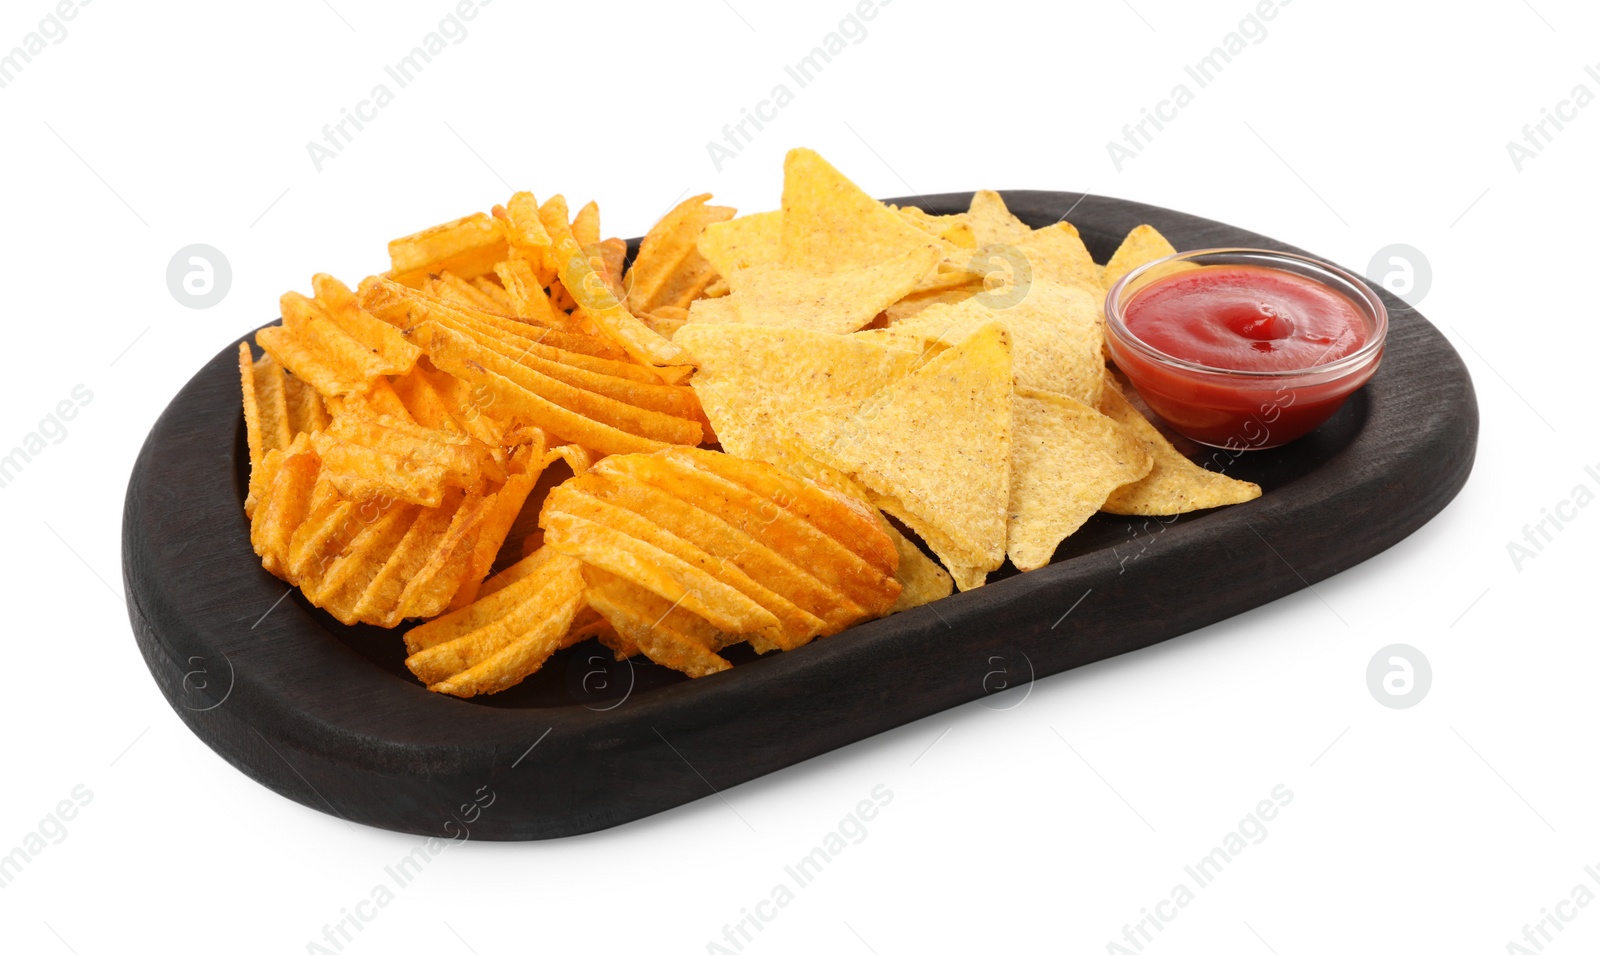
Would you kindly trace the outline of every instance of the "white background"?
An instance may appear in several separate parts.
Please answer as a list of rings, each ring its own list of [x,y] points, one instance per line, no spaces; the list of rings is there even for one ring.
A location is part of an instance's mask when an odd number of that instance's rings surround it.
[[[940,3],[897,0],[737,157],[717,171],[705,150],[852,9],[850,2],[494,3],[320,173],[305,150],[452,9],[447,1],[121,4],[95,0],[1,92],[0,248],[7,268],[0,451],[17,444],[80,383],[94,398],[0,495],[7,632],[0,854],[11,851],[80,783],[94,799],[0,895],[8,952],[303,952],[417,843],[410,837],[346,824],[272,794],[223,762],[185,728],[156,690],[130,634],[121,594],[119,522],[127,473],[151,422],[192,372],[322,270],[352,281],[384,267],[387,239],[502,201],[514,187],[601,201],[606,234],[636,235],[690,189],[751,212],[776,205],[785,150],[813,146],[877,196],[995,187],[1085,190],[1172,207],[1266,233],[1362,271],[1376,250],[1400,241],[1424,252],[1434,276],[1422,308],[1464,355],[1479,391],[1482,445],[1470,484],[1437,519],[1400,545],[1333,580],[1203,631],[950,711],[647,820],[589,836],[535,844],[469,844],[442,855],[344,949],[348,952],[704,951],[878,784],[894,796],[867,831],[748,944],[745,952],[1105,951],[1280,783],[1294,800],[1145,950],[1150,953],[1499,952],[1574,890],[1600,858],[1595,802],[1594,571],[1600,508],[1583,509],[1536,558],[1515,565],[1506,546],[1600,471],[1594,419],[1596,150],[1600,108],[1589,106],[1519,171],[1505,147],[1582,82],[1599,95],[1600,13],[1574,0],[1489,0],[1467,4],[1295,1],[1135,159],[1116,170],[1105,149],[1254,8],[1248,0]],[[168,293],[167,260],[191,242],[215,245],[232,262],[233,288],[216,308],[190,310]],[[1364,674],[1377,649],[1402,641],[1432,661],[1432,691],[1412,709],[1375,703]],[[1577,953],[1600,945],[1600,904],[1579,909],[1545,950]],[[0,52],[21,40],[52,7],[48,0],[7,0],[0,14]]]

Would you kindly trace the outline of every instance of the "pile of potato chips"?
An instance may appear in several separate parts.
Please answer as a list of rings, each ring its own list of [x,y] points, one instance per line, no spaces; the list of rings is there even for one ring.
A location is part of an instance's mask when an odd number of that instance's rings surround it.
[[[694,196],[653,226],[630,267],[624,241],[601,238],[598,208],[517,193],[504,205],[390,243],[391,269],[352,290],[325,274],[313,278],[313,296],[284,295],[281,324],[263,329],[239,351],[251,471],[245,510],[262,564],[343,623],[427,621],[406,631],[407,665],[431,690],[461,696],[501,691],[534,673],[555,651],[588,638],[698,677],[730,666],[719,650],[744,641],[760,652],[791,649],[859,623],[981,585],[1008,557],[1019,570],[1038,569],[1091,514],[1173,514],[1252,499],[1260,489],[1192,465],[1124,397],[1102,356],[1101,304],[1110,282],[1172,249],[1152,228],[1139,227],[1105,267],[1095,263],[1068,222],[1033,230],[1012,216],[997,193],[978,192],[968,212],[942,217],[874,201],[815,153],[797,149],[787,157],[781,209],[742,217]],[[884,515],[921,537],[942,568]]]

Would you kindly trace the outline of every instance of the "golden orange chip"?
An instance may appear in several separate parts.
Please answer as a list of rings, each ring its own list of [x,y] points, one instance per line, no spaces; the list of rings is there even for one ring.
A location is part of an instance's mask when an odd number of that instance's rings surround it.
[[[722,635],[712,625],[624,578],[586,566],[585,574],[589,581],[588,603],[612,625],[618,635],[654,662],[681,671],[692,677],[706,676],[729,668],[730,664],[716,653],[722,642]]]
[[[628,279],[627,307],[637,314],[659,314],[666,308],[687,308],[717,276],[717,271],[697,249],[698,241],[710,225],[731,219],[735,209],[705,205],[711,197],[709,193],[692,197],[680,203],[652,227],[641,243],[640,250]]]
[[[390,242],[391,278],[403,285],[418,287],[428,276],[448,270],[466,280],[490,271],[495,264],[507,258],[508,246],[499,226],[492,216],[484,213],[476,213]]]

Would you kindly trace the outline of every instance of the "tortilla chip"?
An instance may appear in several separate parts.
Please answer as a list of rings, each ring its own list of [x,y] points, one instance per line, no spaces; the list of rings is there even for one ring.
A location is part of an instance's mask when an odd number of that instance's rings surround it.
[[[1101,270],[1094,262],[1075,227],[1064,221],[1035,231],[1014,244],[1028,257],[1033,280],[1043,279],[1063,285],[1080,287],[1092,292],[1098,297],[1102,293]]]
[[[1150,473],[1153,462],[1139,439],[1094,408],[1063,395],[1020,387],[1013,396],[1013,431],[1007,551],[1014,565],[1021,570],[1034,570],[1049,563],[1058,545],[1100,509],[1111,492]]]
[[[1033,230],[1010,213],[1000,195],[992,190],[979,190],[974,194],[966,217],[973,234],[976,247],[981,247],[993,244],[1014,244],[1028,237]]]
[[[912,253],[928,244],[930,235],[895,211],[872,198],[812,150],[795,148],[786,156],[781,225],[782,260],[786,265],[820,271],[869,266]]]
[[[1022,301],[1007,308],[990,308],[981,294],[953,304],[932,304],[911,317],[891,325],[884,333],[892,339],[915,340],[951,345],[968,337],[987,322],[998,322],[1006,328],[1011,338],[1013,371],[1019,386],[1065,394],[1093,407],[1098,402],[1103,380],[1102,336],[1098,298],[1079,288],[1064,286],[1045,280],[1036,280],[1029,286]]]
[[[697,241],[697,249],[719,275],[725,276],[736,270],[756,265],[778,263],[781,258],[781,231],[782,213],[775,210],[742,216],[726,221],[708,225]]]
[[[1126,515],[1163,516],[1245,502],[1261,496],[1262,490],[1257,484],[1237,480],[1200,467],[1178,452],[1168,440],[1128,402],[1112,381],[1103,388],[1099,407],[1101,412],[1125,428],[1144,444],[1154,464],[1147,476],[1112,492],[1101,509],[1109,513]]]
[[[1004,326],[997,322],[986,325],[849,413],[822,406],[789,416],[798,440],[822,462],[847,472],[884,500],[884,508],[909,523],[953,570],[963,569],[956,583],[966,590],[982,582],[976,571],[997,569],[1004,561],[1011,444],[1011,342]]]
[[[1143,224],[1133,228],[1106,265],[1103,280],[1104,286],[1107,290],[1128,273],[1145,264],[1176,253],[1175,248],[1153,227]]]
[[[792,433],[786,418],[807,408],[823,406],[852,410],[872,395],[908,374],[919,357],[915,349],[806,329],[790,329],[738,324],[713,325],[692,323],[680,329],[674,340],[694,355],[701,366],[690,382],[725,452],[742,457],[772,461],[771,445]]]
[[[934,271],[943,254],[930,244],[876,265],[816,272],[779,265],[761,265],[735,271],[727,277],[733,293],[718,301],[712,312],[691,313],[691,321],[704,321],[706,314],[726,315],[732,311],[743,324],[805,328],[839,334],[852,332],[870,323],[881,311],[910,293],[923,277]]]
[[[901,594],[889,611],[890,614],[908,610],[950,595],[953,589],[953,582],[950,574],[936,562],[923,553],[921,549],[892,526],[886,523],[886,527],[896,546],[900,559],[896,575],[902,586]]]

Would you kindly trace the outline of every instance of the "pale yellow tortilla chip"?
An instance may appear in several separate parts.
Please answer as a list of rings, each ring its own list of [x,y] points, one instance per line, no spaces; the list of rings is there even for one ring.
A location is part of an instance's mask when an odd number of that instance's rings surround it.
[[[1166,438],[1132,406],[1112,382],[1108,381],[1102,391],[1099,409],[1142,442],[1153,461],[1153,467],[1146,477],[1112,491],[1101,509],[1114,514],[1150,516],[1164,516],[1249,501],[1261,496],[1261,488],[1256,484],[1237,480],[1200,467],[1178,452]]]
[[[1034,570],[1049,563],[1058,545],[1099,510],[1111,492],[1150,473],[1154,461],[1136,436],[1093,408],[1065,395],[1019,387],[1013,396],[1013,429],[1007,550],[1011,561],[1021,570]]]
[[[967,300],[983,291],[982,285],[968,283],[957,287],[925,292],[914,292],[884,310],[887,326],[892,326],[913,316],[929,306],[937,304],[953,304]]]
[[[789,266],[820,271],[873,265],[908,254],[929,244],[928,233],[864,192],[814,151],[794,148],[786,157],[781,224],[782,261]]]
[[[1021,301],[1007,308],[989,308],[990,295],[977,295],[952,304],[933,304],[883,330],[888,337],[952,344],[969,336],[981,325],[996,321],[1005,326],[1011,338],[1013,370],[1019,386],[1065,394],[1092,406],[1098,403],[1104,372],[1099,302],[1095,296],[1082,289],[1039,280],[1032,282]],[[1002,304],[1010,296],[997,292]]]
[[[1064,221],[1035,231],[1014,244],[1029,259],[1033,280],[1044,279],[1058,284],[1081,287],[1098,295],[1104,291],[1101,282],[1102,269],[1093,260],[1075,227]]]
[[[952,570],[963,569],[956,582],[966,590],[982,582],[980,573],[998,568],[1004,560],[1011,437],[1011,346],[1005,327],[997,322],[986,325],[849,413],[822,406],[789,416],[797,440],[814,458],[851,475],[884,500],[880,507],[900,517],[922,536]]]
[[[697,241],[697,247],[700,253],[722,277],[736,270],[756,265],[775,263],[781,259],[781,211],[775,210],[745,215],[729,220],[708,225]]]
[[[700,367],[690,382],[725,452],[742,457],[769,461],[775,453],[770,446],[791,436],[785,419],[790,415],[818,405],[855,407],[880,390],[909,373],[919,357],[916,350],[895,344],[804,329],[791,329],[735,324],[699,324],[691,322],[677,332],[674,341],[694,355]]]
[[[966,216],[973,233],[976,248],[994,244],[1014,244],[1026,238],[1033,230],[1010,213],[1000,195],[992,190],[980,190],[975,193]]]
[[[1139,225],[1130,232],[1105,266],[1103,284],[1107,290],[1129,272],[1145,264],[1176,253],[1174,247],[1154,228],[1148,225]]]
[[[774,264],[754,266],[734,271],[727,278],[733,292],[703,313],[713,320],[729,318],[745,324],[803,328],[840,334],[856,331],[873,321],[880,312],[912,291],[923,277],[933,272],[943,253],[930,244],[876,265],[818,272]],[[709,320],[691,311],[690,321]]]
[[[929,234],[958,248],[971,249],[977,246],[971,225],[963,215],[932,215],[914,206],[898,207],[896,211],[911,223]]]
[[[915,608],[950,595],[953,589],[952,576],[935,561],[931,559],[914,543],[886,522],[885,526],[898,551],[899,561],[896,577],[902,585],[901,593],[888,613],[892,614]]]

